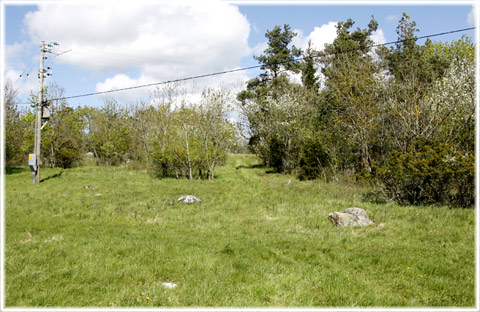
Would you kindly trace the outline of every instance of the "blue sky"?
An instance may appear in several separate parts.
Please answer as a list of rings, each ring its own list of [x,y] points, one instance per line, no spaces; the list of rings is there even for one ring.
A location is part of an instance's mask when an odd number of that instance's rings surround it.
[[[266,43],[265,32],[277,25],[289,24],[298,34],[294,42],[298,47],[305,47],[310,38],[320,50],[324,43],[334,41],[336,22],[353,18],[356,27],[365,28],[373,15],[380,25],[374,39],[378,44],[398,39],[395,31],[403,11],[407,12],[420,30],[418,36],[428,35],[475,26],[472,4],[438,4],[424,1],[420,4],[402,4],[354,5],[350,4],[334,5],[319,2],[313,5],[273,4],[266,5],[234,4],[213,1],[203,2],[183,2],[176,4],[169,2],[149,2],[147,7],[140,2],[113,2],[103,1],[69,4],[59,2],[34,5],[23,5],[4,1],[3,35],[5,56],[3,70],[4,78],[12,80],[22,102],[26,102],[30,92],[38,93],[39,44],[41,40],[56,41],[62,45],[55,52],[71,51],[60,56],[47,55],[46,66],[53,67],[53,76],[47,78],[46,83],[55,83],[64,88],[65,96],[70,96],[158,82],[249,66],[258,65],[252,56],[262,53]],[[197,92],[205,87],[221,84],[227,87],[241,88],[246,79],[254,76],[259,72],[253,70],[197,80],[188,84],[188,88]],[[147,98],[154,88],[147,88],[134,91],[111,93],[120,102],[133,102]],[[103,96],[91,96],[68,100],[71,105],[102,105]],[[459,39],[464,33],[475,39],[475,31],[469,31],[432,38],[436,41],[448,41]]]

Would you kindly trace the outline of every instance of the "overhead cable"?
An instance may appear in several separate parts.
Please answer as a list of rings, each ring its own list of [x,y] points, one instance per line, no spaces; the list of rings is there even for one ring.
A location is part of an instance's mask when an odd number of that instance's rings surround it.
[[[52,101],[78,98],[96,95],[106,94],[110,93],[130,90],[155,86],[172,83],[180,82],[197,79],[220,75],[242,71],[259,68],[266,66],[265,64],[257,65],[212,73],[199,75],[165,81],[148,84],[134,86],[103,91],[89,93],[52,99]],[[417,40],[440,36],[450,34],[468,31],[476,29],[476,27],[472,27],[468,28],[460,29],[440,33],[422,36],[412,39],[406,39],[389,42],[385,43],[375,44],[368,47],[368,48],[372,48],[389,45],[401,43],[413,40],[417,41]],[[346,51],[337,52],[326,54],[320,55],[315,57],[320,57],[331,56],[337,54],[346,53],[357,50],[360,50],[360,48]],[[298,62],[304,59],[304,57],[299,57],[293,61]],[[285,62],[279,62],[269,65],[280,65]]]

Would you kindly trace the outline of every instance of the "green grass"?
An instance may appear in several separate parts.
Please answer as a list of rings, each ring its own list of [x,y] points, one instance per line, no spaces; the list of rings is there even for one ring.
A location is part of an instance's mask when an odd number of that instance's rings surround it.
[[[131,171],[124,168],[82,167],[68,170],[46,169],[41,170],[42,184],[33,185],[30,171],[16,171],[5,176],[6,246],[5,259],[6,307],[149,307],[164,306],[215,307],[290,307],[363,307],[367,306],[390,307],[473,307],[475,303],[474,289],[475,247],[475,218],[473,209],[450,209],[446,207],[403,207],[392,204],[382,205],[362,201],[362,195],[370,189],[347,184],[316,181],[301,182],[288,176],[266,173],[267,169],[254,166],[258,160],[252,155],[231,156],[214,181],[157,179],[146,171]],[[363,229],[334,227],[327,218],[328,213],[353,206],[364,208],[376,223]],[[177,197],[192,194],[202,199],[202,204],[177,204]],[[175,289],[163,288],[164,281],[178,283]],[[94,190],[84,189],[88,185],[99,186]]]

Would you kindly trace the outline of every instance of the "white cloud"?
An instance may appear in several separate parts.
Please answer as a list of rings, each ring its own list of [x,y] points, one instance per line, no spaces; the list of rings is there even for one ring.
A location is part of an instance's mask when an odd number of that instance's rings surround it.
[[[103,92],[112,90],[116,90],[153,83],[154,81],[146,78],[143,76],[137,79],[130,78],[130,77],[124,74],[117,74],[112,77],[104,80],[104,82],[98,82],[96,85],[96,92]],[[139,96],[142,97],[148,95],[148,90],[144,89],[133,89],[136,90],[132,92],[124,91],[118,93],[118,97],[128,101],[136,101]]]
[[[23,42],[20,43],[16,42],[10,45],[5,45],[5,62],[3,71],[5,79],[11,81],[15,89],[19,95],[29,95],[32,90],[39,90],[39,85],[37,77],[38,72],[39,58],[38,54],[32,57],[26,56],[26,59],[31,59],[28,64],[23,61],[25,55],[25,51],[29,51],[31,47],[29,43]]]
[[[115,72],[116,74],[97,84],[97,91],[104,91],[110,88],[120,88],[228,70],[240,65],[240,60],[251,52],[248,43],[250,28],[248,20],[239,12],[238,8],[222,1],[202,1],[120,2],[102,2],[97,3],[73,4],[63,2],[39,3],[37,11],[28,13],[24,19],[26,29],[33,41],[43,40],[60,42],[62,50],[72,49],[72,51],[57,58],[56,61],[99,73]],[[224,80],[243,78],[238,75],[225,75]],[[139,73],[137,77],[131,77],[126,74],[133,70]]]
[[[269,48],[268,47],[268,41],[263,41],[265,42],[258,43],[252,50],[253,55],[258,56],[264,53],[265,49]]]
[[[392,14],[389,15],[384,18],[387,22],[392,23],[390,22],[398,21],[399,19],[398,15]]]
[[[337,22],[332,21],[319,27],[315,27],[308,37],[308,39],[312,41],[312,45],[314,49],[320,50],[324,49],[325,44],[332,44],[335,39],[337,35],[336,32],[336,28]]]
[[[377,29],[377,31],[374,31],[370,37],[370,38],[373,42],[374,45],[378,45],[386,43],[386,39],[384,34],[383,29]],[[373,56],[373,57],[378,60],[379,56],[375,53],[374,53],[378,48],[376,47],[372,49],[372,51],[368,53]]]
[[[383,31],[383,29],[378,29],[377,31],[373,32],[371,36],[370,37],[372,41],[373,39],[374,44],[379,45],[377,44],[382,44],[386,43],[386,40],[385,35]]]
[[[315,26],[313,31],[307,36],[304,35],[302,30],[295,30],[297,36],[291,41],[295,46],[304,50],[306,49],[310,40],[311,40],[313,49],[320,50],[324,49],[325,44],[333,43],[336,37],[336,28],[337,22],[332,21],[319,27]]]
[[[293,83],[302,84],[302,74],[300,73],[294,74],[296,73],[291,73],[288,75],[289,81]]]
[[[121,98],[124,102],[135,102],[141,98],[144,99],[154,97],[154,91],[157,86],[161,88],[167,80],[160,81],[151,76],[143,74],[138,78],[132,78],[124,74],[116,74],[114,76],[96,84],[96,92],[102,92],[152,84],[155,84],[155,86],[122,91],[115,93],[117,98]],[[244,71],[240,71],[222,75],[207,77],[200,79],[194,79],[177,82],[178,89],[184,89],[190,102],[195,103],[201,98],[202,91],[206,88],[218,88],[222,87],[226,89],[235,90],[243,89],[248,78]],[[103,93],[100,97],[104,97]]]
[[[475,26],[476,24],[476,14],[475,7],[472,7],[472,9],[469,13],[467,17],[467,24],[471,26]]]
[[[25,73],[22,77],[19,76],[23,73],[14,69],[9,69],[4,72],[4,78],[12,82],[15,89],[19,95],[29,95],[32,90],[36,90],[38,92],[39,88],[39,84],[36,73],[28,75],[27,77]]]

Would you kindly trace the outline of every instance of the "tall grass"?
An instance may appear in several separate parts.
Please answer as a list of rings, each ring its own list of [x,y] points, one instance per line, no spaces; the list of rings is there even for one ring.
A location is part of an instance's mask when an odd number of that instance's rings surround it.
[[[5,176],[6,246],[5,257],[6,283],[5,294],[7,307],[153,307],[160,306],[219,307],[269,306],[276,307],[367,307],[427,306],[470,307],[475,305],[474,286],[475,238],[474,233],[474,211],[444,207],[403,207],[392,204],[381,205],[362,201],[362,195],[369,189],[348,184],[313,181],[300,182],[288,176],[266,173],[266,169],[256,166],[258,160],[252,155],[230,156],[227,164],[218,170],[218,176],[214,181],[157,179],[147,171],[132,171],[122,167],[82,167],[66,170],[42,169],[43,183],[32,185],[29,171],[16,172]],[[328,212],[339,211],[352,206],[365,208],[376,224],[365,228],[348,228],[334,227],[327,218]],[[177,198],[188,193],[203,199],[201,204],[180,204]],[[165,282],[176,283],[178,287],[171,289],[163,286]],[[94,184],[97,189],[85,189]]]

